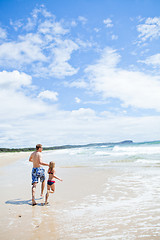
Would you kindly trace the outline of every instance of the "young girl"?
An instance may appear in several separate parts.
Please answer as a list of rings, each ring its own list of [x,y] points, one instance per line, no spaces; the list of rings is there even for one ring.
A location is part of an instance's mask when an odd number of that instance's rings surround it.
[[[56,176],[55,175],[55,164],[52,160],[49,164],[49,168],[48,171],[49,177],[47,183],[47,191],[45,200],[45,204],[47,204],[48,196],[49,198],[49,193],[54,193],[55,189],[55,183],[54,179],[57,179],[61,181],[63,180],[61,179]]]

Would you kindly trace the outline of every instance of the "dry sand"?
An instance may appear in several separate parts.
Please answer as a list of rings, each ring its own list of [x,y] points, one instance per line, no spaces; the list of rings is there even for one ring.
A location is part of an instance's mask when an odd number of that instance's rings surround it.
[[[32,153],[28,152],[13,152],[9,153],[0,153],[0,167],[1,167],[14,163],[14,162],[23,158],[25,158],[30,157],[28,156]]]

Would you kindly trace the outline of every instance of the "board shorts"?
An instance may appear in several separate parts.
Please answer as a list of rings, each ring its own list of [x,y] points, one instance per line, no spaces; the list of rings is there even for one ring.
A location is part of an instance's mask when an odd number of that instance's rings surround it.
[[[38,183],[38,179],[40,178],[40,180],[42,183],[45,179],[45,169],[44,169],[41,167],[37,168],[32,168],[32,184],[36,182]]]

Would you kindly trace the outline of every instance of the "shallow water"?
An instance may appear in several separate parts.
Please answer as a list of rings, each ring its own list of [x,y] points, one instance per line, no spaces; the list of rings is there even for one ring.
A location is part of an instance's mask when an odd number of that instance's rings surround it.
[[[63,222],[60,217],[61,225],[60,231],[62,239],[69,239],[71,235],[75,239],[160,239],[160,200],[159,202],[160,194],[160,189],[159,185],[160,177],[157,172],[145,171],[138,171],[138,173],[133,172],[113,171],[110,168],[111,174],[108,174],[108,171],[98,171],[105,183],[101,187],[100,191],[97,190],[95,185],[95,191],[82,198],[80,203],[76,202],[69,207],[68,205],[61,213],[61,209],[56,213],[61,215]],[[66,219],[68,220],[66,225]]]

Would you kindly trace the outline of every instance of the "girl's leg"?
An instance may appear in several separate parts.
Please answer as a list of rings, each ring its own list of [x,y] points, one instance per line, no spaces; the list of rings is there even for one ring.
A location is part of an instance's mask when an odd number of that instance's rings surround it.
[[[51,185],[51,189],[50,193],[54,193],[55,191],[55,184],[53,184]]]
[[[45,204],[47,204],[47,202],[49,195],[50,189],[50,185],[47,184],[47,191],[45,200]]]

